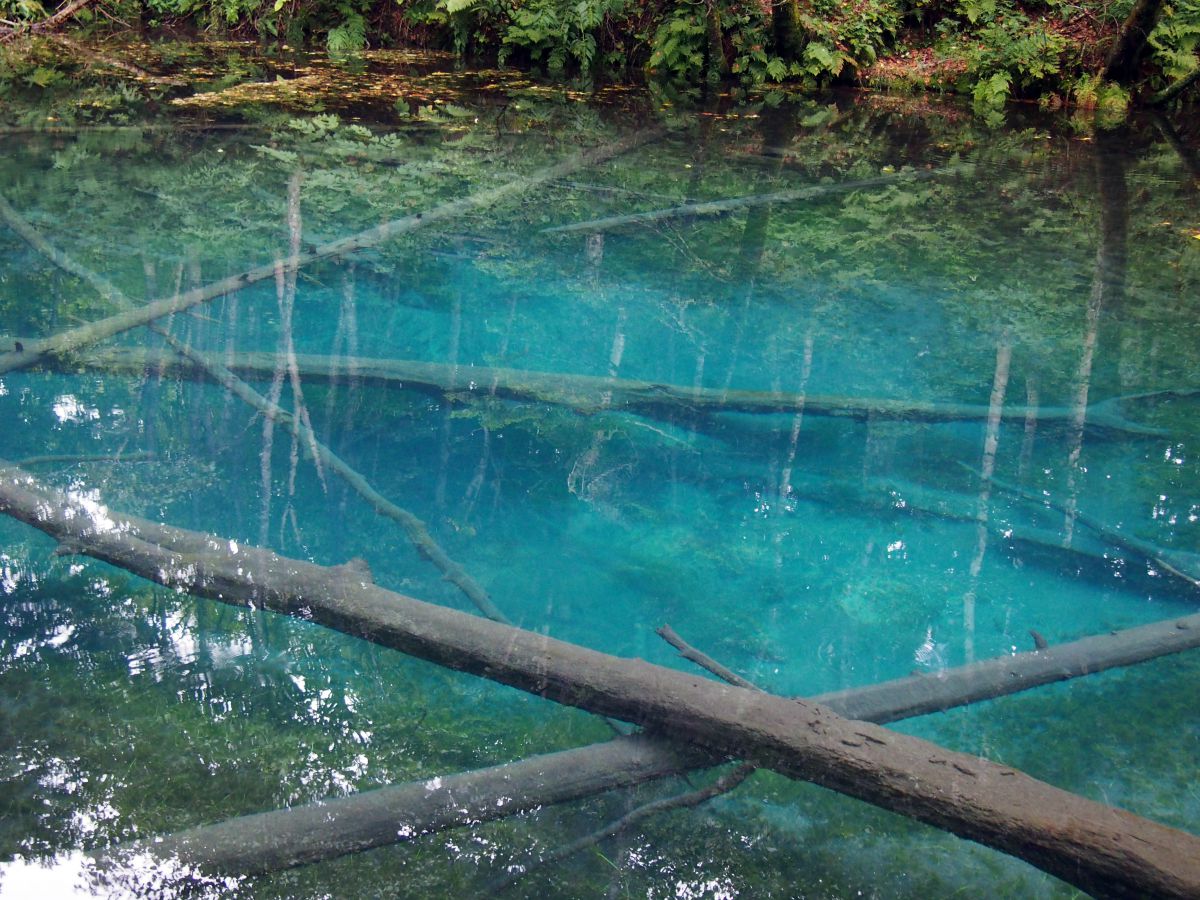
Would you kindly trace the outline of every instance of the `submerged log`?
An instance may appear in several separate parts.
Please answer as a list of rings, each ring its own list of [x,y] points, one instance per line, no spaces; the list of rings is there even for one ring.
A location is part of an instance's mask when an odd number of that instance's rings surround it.
[[[145,853],[217,876],[260,875],[406,841],[471,823],[482,823],[640,783],[712,764],[711,756],[652,736],[624,736],[576,750],[541,755],[498,766],[391,786],[295,808],[236,818],[98,854],[96,858],[104,870],[118,870],[125,860]]]
[[[119,863],[122,856],[146,851],[218,875],[256,875],[401,842],[449,828],[514,815],[524,811],[716,765],[720,757],[687,751],[663,737],[643,735],[637,741],[619,738],[484,770],[373,790],[294,808],[243,816],[101,854],[101,859]],[[948,670],[825,694],[812,699],[842,715],[882,723],[946,710],[1200,647],[1200,614],[1051,646],[1035,637],[1038,649]],[[467,810],[460,818],[446,817],[436,798]],[[547,777],[554,772],[573,773],[563,785]]]
[[[1012,769],[863,722],[847,720],[823,706],[726,685],[640,661],[616,657],[394,593],[347,574],[219,538],[118,514],[83,496],[46,489],[20,468],[0,463],[0,510],[58,539],[65,552],[84,553],[170,587],[235,605],[251,604],[308,620],[450,668],[485,677],[558,702],[630,721],[715,754],[736,756],[791,777],[811,781],[1017,856],[1086,891],[1105,897],[1193,897],[1200,894],[1200,838],[1063,791]]]
[[[700,413],[804,414],[856,420],[882,419],[934,424],[958,422],[987,421],[988,405],[895,400],[878,398],[693,387],[621,378],[403,360],[297,354],[296,361],[302,380],[315,383],[353,379],[362,384],[408,389],[459,402],[474,396],[559,405],[587,415],[620,408],[655,418],[675,419]],[[44,367],[70,370],[72,366],[139,375],[150,370],[191,378],[207,377],[203,367],[157,351],[134,348],[114,348],[77,353],[64,360],[42,362]],[[1164,432],[1129,421],[1119,411],[1127,398],[1116,397],[1088,406],[1086,425],[1093,428],[1140,435],[1161,436]],[[219,357],[239,377],[256,380],[270,379],[278,363],[273,353],[243,352]],[[1064,407],[1027,408],[1013,405],[1001,411],[1004,420],[1025,422],[1030,415],[1040,422],[1070,422],[1074,410]],[[1127,399],[1137,401],[1159,396],[1146,394]],[[204,360],[218,360],[217,354],[206,354]],[[1169,392],[1181,396],[1189,392]]]
[[[316,261],[348,254],[425,227],[454,218],[625,153],[661,135],[662,129],[650,129],[618,141],[577,153],[558,163],[423,212],[396,219],[347,237],[332,241],[282,260],[287,268],[301,267]],[[74,328],[44,339],[23,341],[23,349],[0,354],[0,373],[24,368],[91,345],[118,334],[274,277],[276,263],[272,261],[227,278]],[[72,263],[69,268],[65,254],[52,248],[7,202],[0,198],[0,217],[19,235],[61,267],[91,284],[104,296],[111,296],[114,289],[108,281]]]
[[[378,513],[398,523],[419,555],[431,563],[474,604],[483,615],[500,622],[510,621],[492,600],[485,589],[457,562],[453,560],[433,537],[424,521],[412,513],[389,500],[373,488],[362,475],[318,439],[312,428],[298,416],[284,409],[247,385],[214,357],[204,357],[163,331],[158,331],[180,356],[202,367],[206,374],[267,418],[286,427],[317,462],[337,474]]]
[[[811,185],[803,188],[720,200],[696,202],[667,208],[602,218],[543,229],[541,233],[554,234],[578,232],[594,233],[629,226],[644,226],[671,219],[717,217],[746,208],[803,201],[841,193],[899,183],[927,180],[956,172],[956,167],[945,167],[938,169],[903,172],[847,182]]]
[[[1200,554],[1163,547],[1126,533],[1045,494],[1038,494],[1017,485],[993,478],[993,483],[1006,492],[1034,506],[1051,508],[1063,513],[1070,512],[1074,520],[1090,529],[1104,541],[1140,556],[1149,563],[1161,569],[1169,575],[1184,581],[1195,587],[1200,587]],[[970,467],[963,466],[969,471],[974,472]]]

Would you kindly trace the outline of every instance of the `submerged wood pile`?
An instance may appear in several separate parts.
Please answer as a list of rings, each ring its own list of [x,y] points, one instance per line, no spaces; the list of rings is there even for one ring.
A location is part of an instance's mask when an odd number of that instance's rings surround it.
[[[640,661],[617,658],[550,637],[426,603],[375,586],[357,569],[330,569],[249,546],[232,547],[229,539],[159,524],[100,508],[78,496],[46,488],[22,469],[0,464],[0,510],[52,536],[63,553],[83,553],[167,586],[234,605],[254,605],[325,626],[451,668],[500,682],[554,701],[637,724],[688,747],[745,760],[793,778],[808,780],[1015,855],[1099,897],[1193,897],[1200,893],[1200,838],[1054,788],[1015,770],[860,721],[847,720],[826,706],[717,683]]]

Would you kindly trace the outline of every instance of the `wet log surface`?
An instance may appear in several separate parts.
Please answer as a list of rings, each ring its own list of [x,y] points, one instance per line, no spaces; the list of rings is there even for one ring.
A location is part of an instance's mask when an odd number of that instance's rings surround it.
[[[634,659],[624,659],[421,601],[374,586],[355,569],[331,569],[207,535],[121,515],[84,496],[44,488],[20,468],[0,463],[0,510],[52,536],[67,553],[84,553],[171,587],[236,605],[256,604],[559,702],[642,725],[675,741],[720,755],[741,758],[791,777],[811,781],[1017,856],[1095,895],[1109,897],[1194,897],[1200,895],[1200,838],[1050,786],[1008,767],[963,754],[865,722],[845,719],[826,706],[729,686]]]

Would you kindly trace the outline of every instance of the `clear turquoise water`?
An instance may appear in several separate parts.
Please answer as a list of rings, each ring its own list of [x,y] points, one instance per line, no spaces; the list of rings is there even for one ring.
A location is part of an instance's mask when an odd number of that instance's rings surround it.
[[[1196,397],[1155,395],[1120,405],[1134,432],[1102,427],[1106,399],[1197,388],[1200,246],[1195,187],[1175,151],[1151,130],[1096,137],[1076,122],[1045,120],[990,131],[956,110],[908,111],[842,101],[693,113],[644,107],[668,132],[627,155],[378,247],[302,269],[293,290],[270,279],[171,319],[169,329],[194,348],[217,353],[295,351],[594,376],[812,397],[805,414],[700,413],[683,403],[668,416],[494,398],[489,379],[454,397],[342,379],[280,380],[281,404],[306,408],[316,433],[385,496],[417,515],[516,623],[607,652],[688,668],[653,631],[663,623],[769,691],[808,695],[1029,649],[1031,627],[1053,643],[1196,611],[1197,590],[1153,559],[1162,554],[1200,574]],[[176,595],[82,558],[52,558],[47,538],[4,520],[0,636],[0,854],[67,879],[73,852],[382,784],[458,771],[605,738],[605,727],[580,714],[294,621]],[[299,183],[298,234],[314,245],[523,174],[633,128],[628,111],[581,106],[551,94],[503,116],[458,96],[458,113],[305,131],[276,112],[249,128],[0,134],[3,197],[47,239],[139,301],[224,277],[287,253],[289,178]],[[467,610],[471,605],[350,489],[221,387],[164,373],[117,374],[76,361],[62,368],[0,375],[0,458],[106,454],[111,460],[31,462],[46,483],[90,491],[112,507],[327,564],[364,557],[381,585]],[[1021,863],[835,795],[760,773],[738,791],[696,810],[672,813],[516,883],[511,896],[1071,896],[1071,890]],[[1197,661],[1192,654],[898,725],[949,746],[1008,762],[1061,786],[1197,832]],[[476,896],[498,874],[680,785],[668,783],[252,881],[236,889],[246,896]],[[28,340],[110,314],[115,306],[0,227],[0,331]],[[678,204],[887,175],[906,166],[935,177],[604,232],[552,233],[545,228]],[[984,413],[962,422],[821,414],[825,397],[973,406]],[[1005,419],[985,449],[987,407],[1038,406],[1047,420]],[[13,863],[0,870],[0,893],[19,897],[31,873]],[[117,337],[110,346],[161,347],[142,329]]]

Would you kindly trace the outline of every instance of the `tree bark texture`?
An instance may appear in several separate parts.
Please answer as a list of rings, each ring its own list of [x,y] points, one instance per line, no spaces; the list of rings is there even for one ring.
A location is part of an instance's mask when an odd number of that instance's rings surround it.
[[[798,0],[774,0],[771,4],[773,37],[776,51],[781,58],[788,62],[798,61],[802,58],[807,40],[807,36],[799,6]]]
[[[517,628],[418,601],[367,582],[354,570],[334,570],[198,533],[117,514],[88,499],[42,488],[25,471],[0,464],[0,510],[56,538],[64,552],[84,553],[168,586],[236,605],[256,605],[313,622],[454,669],[474,674],[562,703],[639,724],[689,746],[743,759],[794,778],[811,781],[1017,856],[1089,892],[1106,897],[1195,897],[1200,894],[1200,838],[1063,791],[1002,765],[963,754],[868,723],[844,719],[825,706],[730,686],[633,659],[622,659]]]
[[[1163,4],[1162,0],[1138,0],[1123,24],[1116,43],[1106,61],[1102,74],[1104,79],[1128,86],[1136,79],[1140,62],[1150,34],[1156,23]]]
[[[235,818],[96,855],[104,868],[119,867],[124,859],[144,853],[201,868],[206,874],[239,876],[264,874],[407,841],[469,823],[489,822],[542,807],[588,797],[606,790],[631,786],[716,762],[705,753],[675,745],[663,739],[640,735],[620,737],[579,749],[546,754],[503,765],[382,788],[299,807]]]

